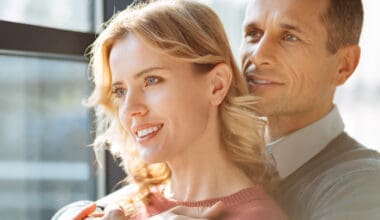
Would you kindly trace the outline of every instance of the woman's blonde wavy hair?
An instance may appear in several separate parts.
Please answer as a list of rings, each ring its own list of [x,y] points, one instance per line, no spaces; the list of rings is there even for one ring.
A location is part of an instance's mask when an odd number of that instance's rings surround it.
[[[106,27],[90,48],[91,61],[90,65],[93,75],[94,89],[87,101],[87,105],[95,108],[98,125],[103,128],[97,135],[94,144],[96,148],[106,146],[114,156],[121,158],[122,165],[128,175],[129,182],[138,185],[138,190],[133,199],[129,199],[125,204],[131,204],[137,201],[148,202],[152,187],[163,185],[170,181],[171,172],[166,163],[148,164],[142,160],[125,132],[122,128],[119,120],[117,108],[111,98],[111,87],[112,77],[109,62],[109,57],[113,44],[119,39],[123,38],[129,33],[133,33],[156,51],[179,61],[190,63],[197,67],[210,70],[218,64],[223,63],[229,66],[232,72],[232,82],[227,95],[219,107],[221,135],[225,148],[226,155],[251,178],[254,183],[260,184],[271,191],[273,184],[273,169],[268,159],[263,138],[264,122],[256,115],[255,106],[257,98],[249,94],[247,86],[234,59],[227,37],[222,24],[218,17],[208,6],[194,1],[184,0],[160,0],[134,4],[111,18]]]

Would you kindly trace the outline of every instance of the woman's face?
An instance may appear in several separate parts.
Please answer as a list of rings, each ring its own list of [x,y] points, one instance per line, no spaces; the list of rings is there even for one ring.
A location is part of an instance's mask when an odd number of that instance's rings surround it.
[[[162,162],[167,161],[190,149],[192,145],[199,144],[202,140],[208,127],[211,104],[207,95],[210,89],[210,81],[206,73],[197,73],[191,64],[175,61],[169,57],[156,52],[149,47],[133,33],[129,33],[127,37],[115,42],[110,54],[110,66],[112,74],[112,96],[117,106],[121,125],[136,144],[143,159],[149,163]]]

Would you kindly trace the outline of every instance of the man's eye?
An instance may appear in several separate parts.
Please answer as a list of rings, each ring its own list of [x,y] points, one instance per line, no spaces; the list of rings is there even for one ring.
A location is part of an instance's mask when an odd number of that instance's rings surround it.
[[[291,41],[292,42],[300,40],[299,39],[299,38],[292,34],[288,33],[286,33],[283,37],[282,39],[286,41]]]
[[[149,76],[145,78],[145,83],[144,87],[146,87],[157,84],[158,83],[162,80],[160,77],[153,76]]]
[[[245,36],[248,41],[257,42],[259,41],[262,36],[262,33],[256,30],[251,30],[253,31],[248,31]]]
[[[125,97],[127,90],[123,88],[115,88],[112,92],[112,94],[114,94],[116,98],[121,98]]]

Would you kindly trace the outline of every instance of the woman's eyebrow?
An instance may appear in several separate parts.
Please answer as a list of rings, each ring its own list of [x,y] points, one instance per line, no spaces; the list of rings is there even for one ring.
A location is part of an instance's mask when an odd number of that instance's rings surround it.
[[[150,72],[157,70],[162,70],[167,68],[162,67],[158,67],[158,66],[156,67],[150,67],[140,71],[134,75],[134,79],[136,79]]]
[[[158,67],[150,67],[142,70],[136,73],[133,77],[135,79],[137,79],[143,76],[148,73],[152,72],[153,71],[160,70],[164,70],[168,68],[162,67],[156,66]],[[123,82],[119,81],[117,81],[112,83],[112,86],[118,86],[123,85]]]

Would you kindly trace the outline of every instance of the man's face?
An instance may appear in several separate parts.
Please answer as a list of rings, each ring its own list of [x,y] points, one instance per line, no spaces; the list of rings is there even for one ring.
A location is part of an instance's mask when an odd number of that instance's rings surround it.
[[[241,47],[241,52],[243,71],[248,82],[252,93],[263,98],[258,107],[259,112],[263,115],[271,117],[292,116],[309,118],[327,111],[332,107],[332,102],[336,84],[335,79],[338,72],[338,61],[337,56],[328,52],[326,45],[328,33],[321,21],[321,16],[328,6],[328,0],[251,0],[247,8],[244,23],[244,37]]]

